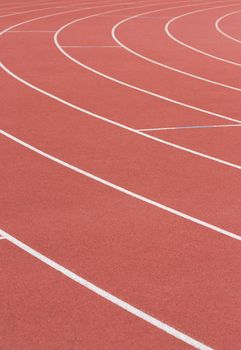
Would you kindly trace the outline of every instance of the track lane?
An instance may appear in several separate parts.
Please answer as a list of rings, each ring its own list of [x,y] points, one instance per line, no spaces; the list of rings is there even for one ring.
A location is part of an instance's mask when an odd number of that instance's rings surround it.
[[[11,141],[1,139],[1,143],[9,155],[2,165],[3,169],[3,188],[8,188],[8,195],[4,197],[2,215],[2,225],[21,240],[101,287],[142,309],[181,329],[206,340],[212,346],[220,348],[219,344],[230,344],[235,350],[239,341],[239,315],[238,309],[240,285],[239,262],[240,244],[226,238],[208,234],[205,229],[177,218],[117,193],[103,186],[41,158],[15,144]],[[9,180],[15,174],[15,183],[10,187]],[[12,221],[12,212],[17,213]]]
[[[19,4],[15,4],[15,6],[13,6],[1,7],[0,10],[3,11],[15,12],[15,10],[18,11],[30,10],[32,7],[39,6],[43,6],[45,7],[46,5],[53,6],[60,6],[76,4],[77,6],[83,4],[83,1],[79,0],[73,1],[74,0],[69,1],[63,0],[65,1],[50,1],[40,2],[42,1],[25,3],[24,4],[21,0],[21,5]],[[92,4],[97,2],[98,0],[95,0],[91,1],[85,0],[84,3],[85,4],[92,5]],[[99,3],[101,4],[106,1],[99,0]],[[12,1],[10,4],[13,5]]]
[[[171,349],[192,349],[193,347],[187,345],[153,327],[120,309],[101,298],[40,262],[5,240],[0,243],[0,262],[1,288],[0,292],[1,308],[1,320],[0,324],[1,334],[1,346],[4,350],[23,349],[41,350],[45,348],[53,350],[68,349],[111,349],[121,349],[125,348],[140,349],[145,349],[150,346],[154,349],[158,349],[162,346],[167,346]],[[41,235],[44,241],[44,234]]]
[[[21,11],[13,11],[1,14],[0,13],[0,18],[4,18],[14,16],[31,13],[36,12],[41,10],[50,9],[55,9],[70,8],[75,7],[95,5],[100,4],[98,1],[93,1],[91,4],[87,2],[67,3],[60,5],[56,4],[56,2],[51,5],[51,2],[43,7],[39,8],[40,5],[35,5],[38,7],[35,9],[31,9],[28,7],[24,8],[26,9],[21,9]],[[108,1],[104,1],[103,3],[108,3]],[[51,7],[46,7],[47,5]]]
[[[142,4],[142,1],[136,0],[138,1],[127,0],[129,1],[119,1],[115,3],[108,1],[107,0],[107,4],[102,5],[102,2],[99,6],[98,3],[93,6],[81,6],[83,5],[76,6],[76,9],[70,9],[62,10],[62,12],[60,8],[59,12],[54,11],[48,15],[35,17],[31,16],[29,20],[25,20],[19,21],[13,20],[8,17],[4,19],[4,22],[8,20],[8,21],[11,20],[10,24],[14,28],[16,25],[16,28],[20,28],[20,24],[23,31],[32,30],[42,30],[47,28],[41,27],[42,23],[45,27],[45,21],[41,21],[41,19],[45,19],[53,17],[55,17],[56,21],[54,22],[57,23],[57,16],[65,15],[67,20],[69,13],[70,15],[81,10],[86,10],[86,14],[88,11],[93,10],[97,8],[109,8],[124,4],[129,4],[127,3],[134,4],[132,3],[138,4]],[[7,22],[2,24],[2,31],[10,26]],[[55,27],[51,28],[54,30],[58,29],[56,24],[55,24]]]
[[[240,127],[220,127],[206,128],[201,127],[199,128],[191,127],[189,128],[184,128],[182,129],[148,131],[148,134],[150,134],[172,142],[175,142],[185,147],[191,148],[197,151],[211,154],[218,158],[228,159],[234,163],[240,163],[241,157],[240,151],[241,143],[241,131]]]

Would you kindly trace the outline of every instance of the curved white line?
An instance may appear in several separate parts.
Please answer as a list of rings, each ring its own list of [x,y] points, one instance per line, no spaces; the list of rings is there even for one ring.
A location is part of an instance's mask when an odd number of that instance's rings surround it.
[[[27,10],[27,11],[11,13],[11,14],[0,15],[0,18],[4,18],[13,16],[18,15],[30,13],[35,12],[39,12],[43,10],[44,12],[44,10],[60,8],[75,6],[73,5],[67,5],[63,6],[56,6],[44,8],[40,8],[31,10]]]
[[[230,16],[238,13],[241,12],[241,10],[237,10],[239,11],[235,11],[227,14],[219,18],[218,19],[215,23],[215,28],[224,36],[238,43],[241,43],[241,40],[239,40],[229,35],[222,30],[221,30],[220,26],[220,22],[225,18],[229,17]]]
[[[128,303],[123,300],[104,290],[85,279],[51,259],[42,254],[11,235],[5,231],[0,228],[0,233],[3,237],[5,239],[24,251],[53,269],[61,273],[70,279],[91,291],[106,300],[114,304],[122,309],[152,325],[174,337],[192,346],[197,349],[202,350],[213,350],[213,349],[196,340],[172,327],[137,308]]]
[[[88,2],[76,3],[61,5],[56,5],[52,7],[42,8],[34,9],[21,12],[17,12],[9,14],[0,15],[0,18],[3,18],[17,15],[30,13],[39,11],[43,10],[54,9],[69,8],[73,6],[81,6],[81,10],[82,9],[84,9],[83,6],[86,6],[99,4],[99,1],[95,1],[91,3]],[[113,4],[114,3],[110,3],[110,0],[106,0],[101,2],[101,6],[100,7],[109,5],[112,6]],[[141,4],[144,1],[140,1]],[[79,8],[80,10],[80,7],[78,7]]]
[[[239,88],[222,83],[205,78],[201,76],[195,75],[191,73],[181,70],[171,66],[167,65],[143,55],[136,51],[132,49],[125,44],[118,38],[118,44],[129,52],[142,59],[152,63],[156,65],[161,66],[165,68],[176,72],[190,77],[216,85],[231,89],[237,91],[241,92],[241,88]],[[129,17],[121,21],[114,26],[112,32],[112,36],[115,41],[118,36],[116,34],[117,29],[122,25],[127,22],[139,17],[153,13],[164,11],[163,9],[160,10],[150,11]],[[194,5],[189,5],[192,6]]]
[[[52,5],[57,7],[72,6],[82,6],[82,3],[78,1],[81,1],[79,0],[75,0],[79,2],[72,2],[70,5],[69,2],[66,0],[65,0],[61,3],[58,1],[54,1],[38,3],[33,4],[33,2],[29,3],[25,3],[21,2],[21,5],[2,8],[1,6],[0,10],[2,11],[6,11],[14,9],[19,9],[24,8],[37,6]],[[93,3],[88,1],[87,5],[93,5],[91,4]]]
[[[207,110],[191,105],[181,102],[153,92],[133,85],[121,80],[114,78],[95,69],[79,61],[66,52],[60,45],[58,41],[58,37],[61,32],[69,26],[75,23],[92,17],[92,16],[89,16],[88,17],[75,20],[68,23],[61,27],[56,33],[54,37],[54,40],[57,47],[66,57],[82,67],[92,72],[112,81],[124,86],[157,98],[164,100],[183,107],[197,111],[202,113],[238,123],[241,123],[241,121],[227,116],[223,115]],[[114,32],[116,27],[113,27],[112,33],[116,43],[122,46],[122,43],[116,38]],[[94,17],[103,14],[92,15]],[[184,5],[180,7],[185,7]],[[173,9],[172,7],[168,9]],[[178,7],[173,7],[176,8]]]
[[[17,15],[34,12],[37,11],[49,9],[59,8],[59,9],[67,7],[78,6],[78,7],[81,6],[81,7],[86,6],[91,6],[95,4],[99,4],[100,3],[99,1],[85,2],[81,2],[77,1],[79,2],[65,3],[67,2],[65,0],[62,4],[58,4],[60,3],[55,1],[53,2],[38,4],[40,6],[45,4],[52,5],[54,5],[53,6],[46,8],[42,8],[29,10],[25,10],[21,12],[15,12],[8,14],[0,15],[0,18],[3,18]],[[112,3],[111,0],[103,0],[105,1],[101,1],[101,5],[99,6],[105,5],[109,5],[107,4],[113,5],[113,1]],[[24,6],[12,7],[11,8],[3,9],[0,8],[0,12],[2,10],[5,10],[3,11],[13,9],[15,8],[28,7],[28,5]],[[139,0],[138,3],[140,3],[144,2],[144,0]],[[35,5],[31,4],[29,5],[34,6],[36,6],[36,3]],[[130,4],[133,2],[129,0],[126,1],[130,1]]]
[[[54,1],[50,1],[52,2],[47,2],[35,4],[31,3],[26,3],[25,6],[22,2],[20,6],[14,6],[2,8],[1,6],[0,11],[5,11],[24,8],[30,7],[37,6],[41,5],[39,6],[50,5],[57,6],[58,2]]]
[[[123,124],[114,121],[92,112],[82,108],[67,101],[62,99],[61,98],[42,89],[32,84],[18,76],[10,70],[2,63],[0,63],[0,67],[8,74],[23,84],[53,99],[74,109],[84,113],[95,118],[129,131],[131,132],[152,140],[169,146],[192,154],[198,156],[202,157],[209,160],[215,161],[215,162],[241,170],[241,166],[230,162],[225,161],[215,157],[181,146],[153,136],[134,129]],[[14,25],[6,29],[0,33],[2,35],[8,31],[21,25],[35,21],[41,19],[65,13],[74,12],[79,11],[77,10],[71,11],[62,12],[55,14],[49,15],[35,18],[35,19],[25,21]]]
[[[50,160],[69,169],[87,177],[106,186],[114,189],[124,194],[139,200],[153,206],[189,221],[209,229],[223,235],[236,240],[241,241],[241,236],[216,226],[192,216],[191,216],[180,211],[148,198],[137,193],[131,191],[127,189],[86,171],[80,168],[44,152],[37,148],[4,131],[0,129],[0,134],[8,138],[22,146]]]
[[[181,45],[194,51],[204,55],[212,58],[216,60],[220,61],[233,65],[237,66],[241,66],[241,64],[238,63],[233,61],[227,60],[223,58],[210,54],[204,51],[198,49],[190,45],[189,45],[182,41],[178,39],[170,32],[170,28],[171,24],[172,24],[181,18],[197,13],[206,11],[214,9],[215,8],[205,8],[205,9],[194,11],[187,13],[181,15],[171,19],[172,20],[168,21],[165,27],[165,30],[168,36],[176,42]],[[236,4],[226,5],[229,6],[234,6],[239,4],[237,2]]]

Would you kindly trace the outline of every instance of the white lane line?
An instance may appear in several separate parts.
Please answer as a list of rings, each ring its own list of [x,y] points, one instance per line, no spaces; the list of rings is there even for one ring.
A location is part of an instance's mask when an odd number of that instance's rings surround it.
[[[77,167],[66,162],[42,151],[35,147],[6,132],[0,129],[0,134],[8,138],[22,146],[50,160],[87,177],[108,187],[112,188],[124,194],[139,200],[153,206],[182,218],[209,229],[220,234],[231,238],[236,240],[241,241],[241,236],[221,228],[199,219],[172,208],[148,198],[141,195],[128,190],[107,180],[101,178],[95,175]]]
[[[214,125],[196,126],[186,126],[174,127],[154,128],[140,129],[137,130],[141,131],[150,131],[167,130],[171,130],[188,129],[198,129],[215,128],[219,128],[232,127],[236,127],[236,126],[240,127],[241,125],[241,124],[229,124],[225,125]]]
[[[23,14],[40,11],[42,10],[53,9],[58,9],[67,8],[75,6],[79,6],[77,10],[83,10],[95,8],[99,8],[107,6],[113,6],[113,3],[111,3],[111,5],[109,0],[107,0],[103,2],[102,2],[100,6],[90,7],[84,7],[82,6],[87,6],[95,4],[99,4],[98,0],[97,2],[88,3],[76,3],[58,6],[49,7],[45,8],[39,8],[37,9],[20,12],[16,12],[14,13],[1,15],[0,18],[2,18],[16,15],[21,14]],[[118,5],[127,4],[122,2],[123,3],[118,3],[115,5]],[[141,4],[144,1],[140,1]],[[132,3],[131,1],[130,4]],[[105,2],[107,1],[107,3]],[[138,1],[137,3],[139,3]],[[15,32],[17,32],[16,30]],[[79,7],[80,6],[82,7]]]
[[[167,23],[165,27],[165,30],[168,36],[176,42],[183,46],[201,54],[212,58],[216,60],[220,61],[233,65],[237,66],[241,66],[239,63],[222,58],[215,55],[210,54],[202,50],[200,50],[192,46],[187,44],[179,39],[171,33],[170,29],[171,25],[172,24],[177,21],[181,18],[205,11],[209,11],[214,9],[216,8],[206,8],[201,10],[189,12],[176,17],[172,19],[168,22]],[[241,3],[235,3],[231,5],[229,6],[232,6],[241,5],[239,4]]]
[[[36,6],[36,3],[30,2],[22,2],[21,0],[21,4],[20,6],[18,1],[18,3],[16,2],[15,4],[11,2],[11,7],[8,6],[10,4],[8,3],[2,5],[2,6],[6,6],[8,7],[1,7],[1,10],[9,10],[23,8],[27,7],[31,7]],[[52,1],[48,2],[41,2],[37,4],[38,6],[51,5],[56,5],[56,6],[60,5],[60,2],[58,1]],[[65,1],[61,5],[66,4],[66,1]],[[74,4],[73,2],[72,4]]]
[[[128,131],[142,136],[153,141],[161,143],[179,150],[187,152],[193,155],[201,157],[209,160],[214,161],[223,165],[232,167],[241,170],[241,166],[209,155],[172,143],[160,138],[155,137],[134,129],[123,124],[114,121],[92,112],[75,105],[65,100],[42,89],[41,89],[27,81],[18,76],[9,69],[2,63],[0,63],[0,67],[8,74],[14,78],[18,81],[32,89],[41,93],[69,107],[84,113],[90,116],[121,128]],[[34,19],[22,22],[5,29],[5,30],[0,33],[2,35],[7,32],[7,31],[24,24],[40,19],[48,17],[56,16],[60,14],[66,13],[65,11],[60,13],[44,16],[39,17]],[[73,11],[67,11],[67,13],[79,11],[75,10]]]
[[[241,12],[241,10],[237,10],[239,11],[234,11],[223,16],[217,19],[217,21],[215,23],[215,27],[218,31],[219,32],[226,37],[238,43],[241,43],[241,40],[239,40],[231,36],[225,32],[220,28],[220,22],[224,19],[228,17]]]
[[[186,76],[203,81],[226,88],[237,91],[241,92],[241,89],[236,87],[219,82],[209,79],[181,70],[169,65],[161,63],[161,62],[154,60],[142,54],[131,48],[125,44],[119,39],[116,33],[117,29],[118,29],[125,23],[132,20],[140,17],[143,18],[169,18],[170,20],[170,16],[168,17],[151,17],[145,16],[145,15],[162,11],[164,11],[164,9],[152,11],[150,11],[139,14],[126,18],[120,22],[115,25],[112,31],[112,35],[114,39],[118,38],[118,43],[126,50],[136,56],[151,63],[165,68]],[[231,5],[226,5],[222,7],[230,6]],[[189,6],[193,6],[195,5],[191,5]]]
[[[14,31],[9,31],[6,33],[55,33],[55,31],[53,30],[24,30],[16,31],[12,30]]]
[[[86,17],[72,21],[61,27],[56,33],[54,37],[54,41],[58,49],[69,59],[84,68],[100,76],[124,86],[148,95],[155,97],[159,99],[164,100],[177,105],[190,109],[200,112],[206,115],[211,115],[216,117],[234,122],[241,123],[241,121],[237,119],[233,118],[217,113],[207,110],[175,100],[167,97],[139,87],[130,84],[122,80],[117,79],[112,77],[97,70],[79,61],[72,56],[64,50],[61,46],[58,41],[58,37],[61,32],[69,26],[73,24],[90,18],[99,16],[99,14]],[[113,37],[117,44],[125,48],[119,40],[115,36],[115,26],[112,31]],[[185,7],[184,5],[180,7]]]
[[[74,46],[70,45],[65,45],[60,47],[67,48],[121,48],[120,46],[114,45],[91,45],[93,46],[89,45],[72,45]]]
[[[4,240],[6,238],[1,236],[0,235],[0,240]]]
[[[36,6],[36,4],[33,4],[25,3],[25,4],[21,2],[21,5],[19,6],[4,7],[1,7],[0,10],[2,11],[17,10],[23,8],[28,8],[34,6]],[[44,2],[46,3],[39,3],[37,4],[38,6],[51,5],[56,5],[56,2],[46,2],[48,3]]]
[[[35,258],[39,260],[53,269],[61,273],[75,282],[87,289],[131,314],[172,336],[180,340],[185,343],[190,345],[197,349],[202,350],[212,350],[212,348],[198,341],[184,333],[155,318],[132,305],[102,289],[68,269],[37,251],[32,248],[1,229],[0,230],[1,234],[10,242]]]
[[[85,6],[85,4],[86,3],[78,3],[80,4],[72,3],[74,4],[69,4],[58,6],[47,7],[43,8],[39,8],[30,10],[26,10],[21,12],[16,12],[8,14],[0,15],[0,18],[3,18],[17,15],[26,14],[34,12],[38,12],[50,9],[58,9],[69,7],[67,8],[74,6]],[[88,2],[87,4],[86,6],[88,6]],[[50,4],[51,6],[51,3]]]
[[[70,3],[65,1],[61,4],[59,1],[55,2],[57,1],[52,2],[52,1],[50,2],[38,3],[37,5],[40,6],[48,5],[55,6],[52,8],[61,8],[75,6],[87,6],[100,3],[99,1],[85,2],[72,2]],[[5,11],[13,9],[20,9],[25,7],[29,7],[36,6],[36,5],[37,4],[30,3],[23,5],[22,1],[21,4],[21,6],[13,6],[5,8],[0,8],[0,10]],[[101,1],[101,5],[105,3],[105,2],[110,3],[110,0],[104,0],[106,1]],[[35,9],[31,10],[26,10],[29,11],[35,11]],[[17,13],[12,13],[11,16],[16,14]],[[24,11],[20,13],[27,13]],[[144,1],[139,1],[142,2]]]
[[[34,12],[38,12],[51,9],[55,9],[59,7],[53,6],[55,7],[51,7],[41,8],[35,9],[21,12],[17,12],[9,14],[1,15],[0,18],[4,18],[17,15],[26,14]]]

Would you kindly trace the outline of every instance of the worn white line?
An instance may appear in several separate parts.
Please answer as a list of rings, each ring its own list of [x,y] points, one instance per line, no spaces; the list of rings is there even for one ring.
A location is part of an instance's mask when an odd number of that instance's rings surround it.
[[[151,17],[145,16],[152,13],[157,13],[161,11],[165,11],[165,9],[158,10],[146,12],[129,17],[126,18],[115,25],[112,31],[112,35],[114,39],[118,38],[118,44],[120,45],[126,50],[136,56],[144,60],[156,65],[163,67],[167,69],[178,73],[184,75],[188,76],[192,78],[196,79],[219,86],[230,89],[232,90],[241,92],[240,88],[229,85],[209,79],[181,70],[169,65],[160,62],[152,59],[144,55],[129,47],[125,44],[119,39],[116,33],[117,29],[125,23],[132,20],[140,17],[143,18],[161,18],[159,17]],[[226,5],[223,7],[229,6],[231,5]],[[193,4],[189,6],[194,6],[194,4]],[[171,18],[169,17],[171,16],[167,17],[165,18]],[[161,17],[164,18],[166,17]]]
[[[16,246],[32,256],[50,267],[55,270],[61,273],[70,279],[87,289],[108,301],[116,305],[122,309],[157,328],[180,340],[185,343],[190,345],[197,349],[204,350],[212,350],[212,348],[198,341],[184,333],[176,329],[146,313],[141,310],[108,292],[85,279],[51,259],[42,254],[11,235],[5,231],[0,229],[1,234],[10,242]]]
[[[191,15],[201,12],[208,11],[215,9],[217,8],[206,8],[201,10],[189,12],[176,17],[172,19],[168,22],[167,23],[165,27],[165,30],[168,36],[176,42],[183,46],[188,48],[203,55],[210,57],[216,60],[220,61],[233,65],[237,66],[241,66],[241,64],[236,62],[225,59],[221,57],[215,56],[217,55],[210,54],[202,50],[200,50],[192,46],[187,44],[179,39],[171,33],[170,28],[171,24],[172,24],[181,18]],[[241,4],[239,3],[233,3],[235,4],[227,5],[228,6],[233,6]]]
[[[134,129],[123,124],[116,122],[105,117],[92,112],[82,108],[69,102],[34,85],[18,76],[4,65],[3,63],[0,63],[0,67],[8,74],[14,78],[18,81],[32,89],[41,93],[69,107],[84,113],[90,116],[121,128],[128,131],[142,136],[153,141],[161,143],[179,150],[184,151],[196,156],[202,157],[209,160],[214,161],[223,165],[232,167],[241,170],[241,166],[203,153],[195,151],[191,149],[169,142],[163,139],[152,136],[140,131]],[[12,29],[24,24],[32,22],[37,20],[71,12],[75,12],[79,10],[70,11],[62,12],[55,14],[44,16],[39,17],[19,23],[7,28],[0,33],[2,35]]]
[[[167,130],[171,130],[188,129],[196,129],[217,128],[232,127],[236,127],[236,126],[240,127],[241,125],[241,124],[228,124],[226,125],[214,125],[196,126],[188,126],[170,127],[153,128],[141,129],[137,129],[140,131],[150,131]]]
[[[1,236],[0,235],[0,240],[4,240],[6,238]]]
[[[33,146],[8,133],[0,129],[0,134],[8,138],[22,146],[48,159],[65,167],[69,169],[85,176],[91,179],[104,185],[114,189],[124,194],[139,200],[153,206],[182,218],[209,229],[213,231],[236,240],[241,241],[241,236],[221,228],[199,219],[172,208],[148,198],[141,195],[128,190],[107,180],[101,178],[84,170],[70,164],[64,161],[44,152]]]
[[[224,19],[228,17],[241,12],[241,10],[237,10],[239,11],[234,11],[223,16],[217,19],[217,21],[215,23],[215,27],[218,31],[219,32],[226,37],[238,43],[241,43],[241,40],[239,40],[229,35],[220,28],[220,22]]]

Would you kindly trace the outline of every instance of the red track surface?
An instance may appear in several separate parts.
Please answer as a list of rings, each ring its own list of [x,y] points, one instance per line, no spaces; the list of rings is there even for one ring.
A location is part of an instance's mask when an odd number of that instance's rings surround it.
[[[49,0],[35,3],[6,0],[0,7],[1,35],[0,45],[2,68],[0,84],[1,94],[1,199],[0,238],[1,279],[0,300],[0,342],[2,350],[155,349],[241,349],[241,265],[240,261],[241,231],[241,151],[241,89],[240,44],[217,31],[214,23],[227,13],[238,12],[220,21],[220,27],[227,34],[239,40],[241,29],[239,22],[241,2],[213,1],[108,1],[92,0],[67,2]],[[96,286],[90,291],[74,278],[74,274]],[[183,46],[170,36],[164,26],[174,17],[179,17],[168,26],[172,36],[191,47]],[[108,292],[110,301],[105,299],[97,287]],[[127,310],[123,310],[124,301],[129,304]],[[133,315],[133,306],[140,311]],[[141,312],[148,316],[143,321]]]

